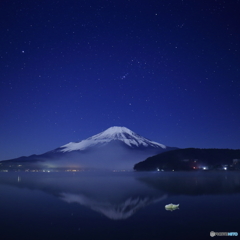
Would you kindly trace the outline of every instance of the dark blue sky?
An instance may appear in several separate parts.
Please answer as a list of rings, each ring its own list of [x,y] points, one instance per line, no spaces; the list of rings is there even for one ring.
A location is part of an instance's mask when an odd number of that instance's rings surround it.
[[[98,133],[112,126],[124,126],[152,140],[171,146],[181,147],[222,148],[240,148],[240,1],[208,0],[116,0],[112,1],[82,0],[70,0],[12,1],[2,0],[0,6],[0,160],[27,155],[44,153],[71,141],[79,141]]]

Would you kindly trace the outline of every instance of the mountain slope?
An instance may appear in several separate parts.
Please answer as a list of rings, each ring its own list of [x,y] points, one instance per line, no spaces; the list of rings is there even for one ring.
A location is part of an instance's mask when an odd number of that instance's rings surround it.
[[[174,149],[175,149],[156,142],[151,141],[139,135],[127,128],[114,126],[100,133],[79,142],[71,142],[53,150],[40,155],[34,155],[27,157],[21,157],[19,158],[1,162],[1,166],[11,163],[13,165],[22,165],[29,167],[34,166],[34,167],[38,166],[52,168],[62,167],[69,168],[85,168],[108,169],[133,169],[134,164],[156,154]]]
[[[63,146],[58,149],[60,152],[69,152],[77,150],[85,150],[92,147],[101,145],[102,146],[107,144],[112,141],[120,141],[124,143],[128,146],[132,148],[147,148],[166,149],[166,146],[149,140],[135,133],[129,129],[125,127],[121,127],[113,126],[115,127],[111,127],[106,130],[87,139],[80,142],[74,143],[76,142],[71,142]]]

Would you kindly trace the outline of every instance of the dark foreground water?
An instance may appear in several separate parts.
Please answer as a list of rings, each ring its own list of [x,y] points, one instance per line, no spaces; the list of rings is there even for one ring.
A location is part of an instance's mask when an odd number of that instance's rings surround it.
[[[211,239],[209,231],[222,232],[240,232],[240,172],[209,172],[179,173],[175,172],[145,173],[114,173],[81,172],[77,173],[0,173],[0,239],[9,240],[39,240],[57,239],[61,240],[90,239],[104,239],[109,240],[114,239],[142,239],[146,240],[159,239]],[[165,205],[170,203],[180,204],[179,209],[172,211],[165,210]]]

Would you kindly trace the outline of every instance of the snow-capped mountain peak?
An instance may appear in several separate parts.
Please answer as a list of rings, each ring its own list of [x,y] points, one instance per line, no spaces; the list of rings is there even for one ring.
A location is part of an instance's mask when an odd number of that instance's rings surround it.
[[[162,144],[155,142],[149,140],[137,134],[129,129],[125,127],[113,126],[100,133],[88,138],[87,139],[80,142],[71,142],[61,147],[60,146],[60,151],[63,152],[68,152],[76,150],[84,150],[90,147],[92,147],[99,144],[104,145],[112,141],[120,141],[132,148],[135,147],[155,148],[164,149],[166,148],[166,146]]]
[[[133,132],[129,129],[125,127],[113,126],[100,133],[93,136],[87,139],[106,139],[104,138],[118,139],[125,138],[126,133],[127,134],[131,136],[132,135],[134,135],[134,132]]]

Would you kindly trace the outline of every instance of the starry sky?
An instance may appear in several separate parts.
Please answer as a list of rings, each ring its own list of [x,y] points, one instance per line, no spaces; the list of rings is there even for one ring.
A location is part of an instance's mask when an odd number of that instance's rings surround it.
[[[0,4],[0,140],[0,160],[43,153],[72,141],[79,141],[98,133],[112,126],[124,126],[145,137],[166,145],[183,148],[188,147],[213,148],[240,148],[240,0],[111,0],[28,0],[12,1],[2,0]]]

